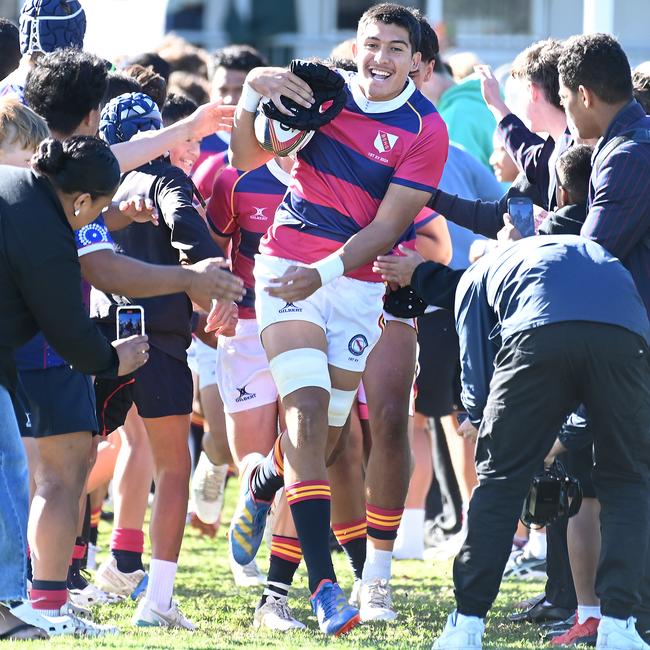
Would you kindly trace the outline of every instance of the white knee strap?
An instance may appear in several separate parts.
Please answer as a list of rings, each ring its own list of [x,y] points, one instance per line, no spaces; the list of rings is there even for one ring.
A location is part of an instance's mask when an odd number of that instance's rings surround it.
[[[332,388],[331,390],[328,414],[328,425],[334,427],[343,427],[350,413],[357,391],[348,391]]]
[[[272,359],[269,363],[271,373],[281,398],[301,388],[310,387],[320,387],[330,393],[331,385],[328,367],[327,355],[322,351],[312,348],[300,348],[281,353]]]

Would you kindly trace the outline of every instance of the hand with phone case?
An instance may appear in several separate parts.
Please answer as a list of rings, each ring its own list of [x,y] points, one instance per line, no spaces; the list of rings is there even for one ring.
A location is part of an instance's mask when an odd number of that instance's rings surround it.
[[[512,197],[507,200],[507,209],[512,223],[522,237],[527,237],[535,235],[533,202],[529,197]]]

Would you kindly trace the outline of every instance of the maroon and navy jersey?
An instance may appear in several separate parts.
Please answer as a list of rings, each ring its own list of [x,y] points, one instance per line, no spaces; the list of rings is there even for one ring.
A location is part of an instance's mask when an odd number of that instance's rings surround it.
[[[254,267],[254,256],[258,253],[260,240],[273,223],[274,215],[286,191],[290,178],[289,174],[280,168],[274,159],[259,168],[246,172],[228,167],[216,178],[207,210],[208,224],[216,234],[223,237],[232,237],[231,256],[233,272],[244,281],[246,292],[239,306],[239,318],[255,318],[254,304],[255,300],[253,271]]]
[[[391,183],[431,192],[437,187],[447,157],[448,137],[445,124],[431,102],[418,91],[410,79],[400,96],[385,102],[373,102],[366,99],[357,83],[355,74],[339,71],[346,79],[347,100],[343,111],[331,122],[318,130],[308,144],[299,151],[287,194],[279,207],[272,226],[259,245],[262,253],[305,263],[313,263],[330,255],[375,218],[378,209]],[[369,263],[346,275],[366,281],[382,281],[371,269],[373,264]]]
[[[213,153],[201,159],[197,160],[191,174],[193,182],[201,195],[206,201],[210,198],[216,178],[228,165],[228,149],[217,153]]]

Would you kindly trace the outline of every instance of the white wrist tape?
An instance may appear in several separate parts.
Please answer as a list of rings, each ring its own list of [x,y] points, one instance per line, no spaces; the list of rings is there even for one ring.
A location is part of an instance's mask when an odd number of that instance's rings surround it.
[[[345,271],[344,265],[340,255],[333,255],[310,265],[310,267],[318,271],[323,286],[335,279],[342,276]]]
[[[245,82],[243,87],[242,94],[239,101],[239,105],[248,112],[256,113],[260,102],[262,98],[262,95],[253,89],[248,82]]]

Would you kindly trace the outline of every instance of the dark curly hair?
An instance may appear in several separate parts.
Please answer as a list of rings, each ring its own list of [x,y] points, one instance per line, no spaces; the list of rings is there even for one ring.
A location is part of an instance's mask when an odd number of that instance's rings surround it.
[[[103,60],[91,54],[70,48],[57,50],[40,58],[36,66],[28,75],[25,88],[25,100],[36,112],[44,118],[52,131],[66,135],[73,134],[84,118],[93,110],[98,110],[107,89],[107,70]]]
[[[161,112],[164,126],[168,126],[177,122],[191,115],[199,106],[191,99],[183,95],[170,94],[162,108]]]
[[[634,97],[641,104],[647,115],[650,111],[650,76],[638,70],[633,73],[632,77]]]
[[[360,30],[369,24],[375,23],[394,24],[404,28],[408,34],[412,53],[420,51],[421,30],[419,21],[411,10],[403,6],[391,3],[381,3],[373,6],[366,10],[359,20],[358,29]]]
[[[210,63],[210,79],[214,75],[214,71],[220,67],[232,70],[242,71],[247,73],[254,68],[268,65],[266,60],[260,52],[251,46],[240,44],[226,46],[217,50],[213,54]]]
[[[427,63],[434,60],[435,56],[439,53],[439,43],[437,35],[425,16],[417,9],[410,9],[419,22],[421,35],[419,50],[421,52],[422,62]]]
[[[628,59],[620,44],[609,34],[598,33],[571,37],[565,43],[558,62],[559,75],[563,85],[575,92],[580,85],[593,91],[597,97],[605,103],[612,104],[631,100],[633,96],[632,76]]]
[[[529,80],[541,88],[547,101],[557,108],[562,109],[559,97],[559,86],[558,63],[562,50],[562,43],[555,39],[546,39],[533,44],[521,52],[514,60],[511,73],[513,78]]]
[[[6,18],[0,16],[0,80],[2,80],[18,67],[21,57],[18,27]]]
[[[31,160],[31,167],[38,174],[47,176],[53,185],[62,192],[69,194],[77,192],[87,192],[94,199],[100,196],[112,196],[118,187],[120,178],[120,168],[117,160],[106,143],[99,139],[91,136],[73,136],[62,141],[51,138],[43,140]]]

